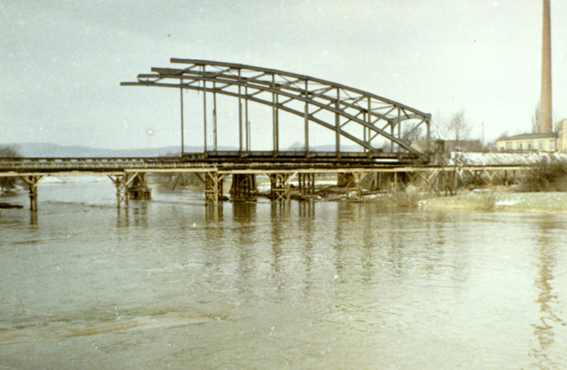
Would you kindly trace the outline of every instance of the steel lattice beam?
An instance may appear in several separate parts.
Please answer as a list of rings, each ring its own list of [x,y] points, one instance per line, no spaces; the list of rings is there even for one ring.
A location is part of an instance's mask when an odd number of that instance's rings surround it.
[[[401,136],[400,125],[406,121],[413,122],[413,131],[425,124],[429,139],[431,115],[394,101],[358,89],[312,77],[278,70],[239,64],[201,60],[171,58],[172,63],[190,65],[185,68],[152,68],[152,73],[138,75],[137,82],[122,82],[121,86],[150,86],[174,88],[202,91],[206,93],[221,94],[252,102],[272,106],[274,113],[274,130],[278,130],[277,109],[288,112],[333,131],[337,134],[336,144],[338,153],[340,145],[340,137],[345,137],[371,153],[378,153],[380,149],[372,145],[372,140],[380,136],[397,145],[397,147],[420,158],[426,159],[423,154],[412,147]],[[334,122],[328,122],[321,116],[324,112],[329,112],[335,115]],[[364,137],[347,129],[352,126],[364,130]],[[299,102],[305,105],[301,110],[291,105]],[[275,133],[274,148],[278,145],[277,133]],[[304,137],[308,139],[307,130]]]

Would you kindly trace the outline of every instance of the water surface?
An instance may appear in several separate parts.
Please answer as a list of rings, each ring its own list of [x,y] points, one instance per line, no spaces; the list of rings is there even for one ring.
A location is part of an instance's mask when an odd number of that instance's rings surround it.
[[[187,191],[154,191],[152,202],[131,202],[129,211],[116,209],[115,190],[110,180],[82,182],[40,184],[38,213],[34,216],[26,210],[1,210],[0,233],[0,369],[153,369],[160,368],[243,369],[566,369],[567,360],[566,298],[567,294],[567,216],[481,212],[393,211],[376,204],[352,204],[339,202],[293,203],[289,209],[263,201],[239,204],[225,203],[218,212],[203,205],[203,195]],[[5,200],[27,205],[27,193]]]

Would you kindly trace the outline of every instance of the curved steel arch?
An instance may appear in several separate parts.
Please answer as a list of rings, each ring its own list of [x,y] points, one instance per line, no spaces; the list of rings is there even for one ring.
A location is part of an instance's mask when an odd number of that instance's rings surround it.
[[[337,156],[340,152],[340,140],[341,136],[349,139],[371,153],[379,153],[381,149],[373,146],[372,142],[378,135],[385,138],[407,152],[421,158],[424,154],[418,151],[402,138],[401,125],[407,121],[411,123],[410,131],[415,130],[422,125],[426,126],[429,141],[431,115],[374,94],[325,80],[278,70],[247,65],[201,60],[171,58],[172,63],[190,65],[185,68],[153,68],[151,74],[138,74],[138,82],[121,82],[122,86],[149,86],[177,88],[203,91],[206,100],[206,93],[222,94],[273,107],[274,151],[278,151],[278,109],[303,117],[305,124],[305,147],[308,152],[308,121],[314,122],[334,132]],[[322,116],[323,112],[331,112],[335,118],[334,123],[327,122]],[[352,126],[363,129],[362,137],[348,130]],[[242,150],[242,113],[240,112],[241,146]],[[303,103],[303,110],[296,108],[297,103]]]

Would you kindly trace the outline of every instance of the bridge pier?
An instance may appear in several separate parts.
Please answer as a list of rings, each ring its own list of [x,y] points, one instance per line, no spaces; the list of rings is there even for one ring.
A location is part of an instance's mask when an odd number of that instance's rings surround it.
[[[456,195],[456,193],[458,182],[458,172],[453,170],[454,171],[446,171],[442,169],[436,173],[436,175],[431,183],[430,189],[437,193],[441,193],[445,192],[446,197],[448,194],[449,196]]]
[[[120,174],[112,176],[110,175],[107,176],[112,180],[116,187],[117,204],[117,208],[120,208],[122,203],[124,203],[124,207],[128,209],[129,205],[128,186],[134,178],[127,178],[129,177],[127,173]]]
[[[255,175],[253,174],[232,174],[232,183],[230,191],[231,199],[234,201],[253,201],[257,199],[257,191]]]
[[[362,172],[353,172],[352,174],[354,179],[353,183],[353,187],[355,188],[354,196],[351,198],[349,193],[349,199],[352,199],[358,202],[360,202],[362,198],[362,189],[363,191],[362,182]]]
[[[37,187],[40,181],[44,179],[47,175],[42,175],[40,176],[20,176],[28,186],[29,190],[30,206],[30,210],[34,212],[38,210],[38,192]]]
[[[315,173],[298,173],[299,190],[299,194],[301,198],[312,198],[315,194]]]
[[[133,177],[132,185],[128,188],[129,198],[133,200],[151,200],[151,188],[148,187],[146,177],[146,173],[139,173]]]
[[[270,184],[270,192],[272,201],[282,201],[289,205],[291,197],[291,185],[289,181],[290,177],[290,173],[278,173],[274,174],[269,174]]]
[[[223,175],[221,175],[217,172],[205,172],[205,202],[208,204],[213,204],[216,206],[218,206],[221,195],[222,197],[223,187]]]
[[[349,194],[348,198],[357,201],[361,201],[362,191],[362,178],[363,172],[339,172],[337,175],[337,186],[348,189],[353,189],[355,190],[353,198]]]

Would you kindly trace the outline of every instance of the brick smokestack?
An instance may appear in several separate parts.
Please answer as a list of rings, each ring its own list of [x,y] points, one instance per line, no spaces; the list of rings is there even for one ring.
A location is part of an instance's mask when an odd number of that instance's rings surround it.
[[[541,86],[540,109],[540,131],[543,133],[552,133],[552,81],[551,58],[551,38],[550,15],[550,0],[543,0],[543,21],[542,54],[542,73]]]

